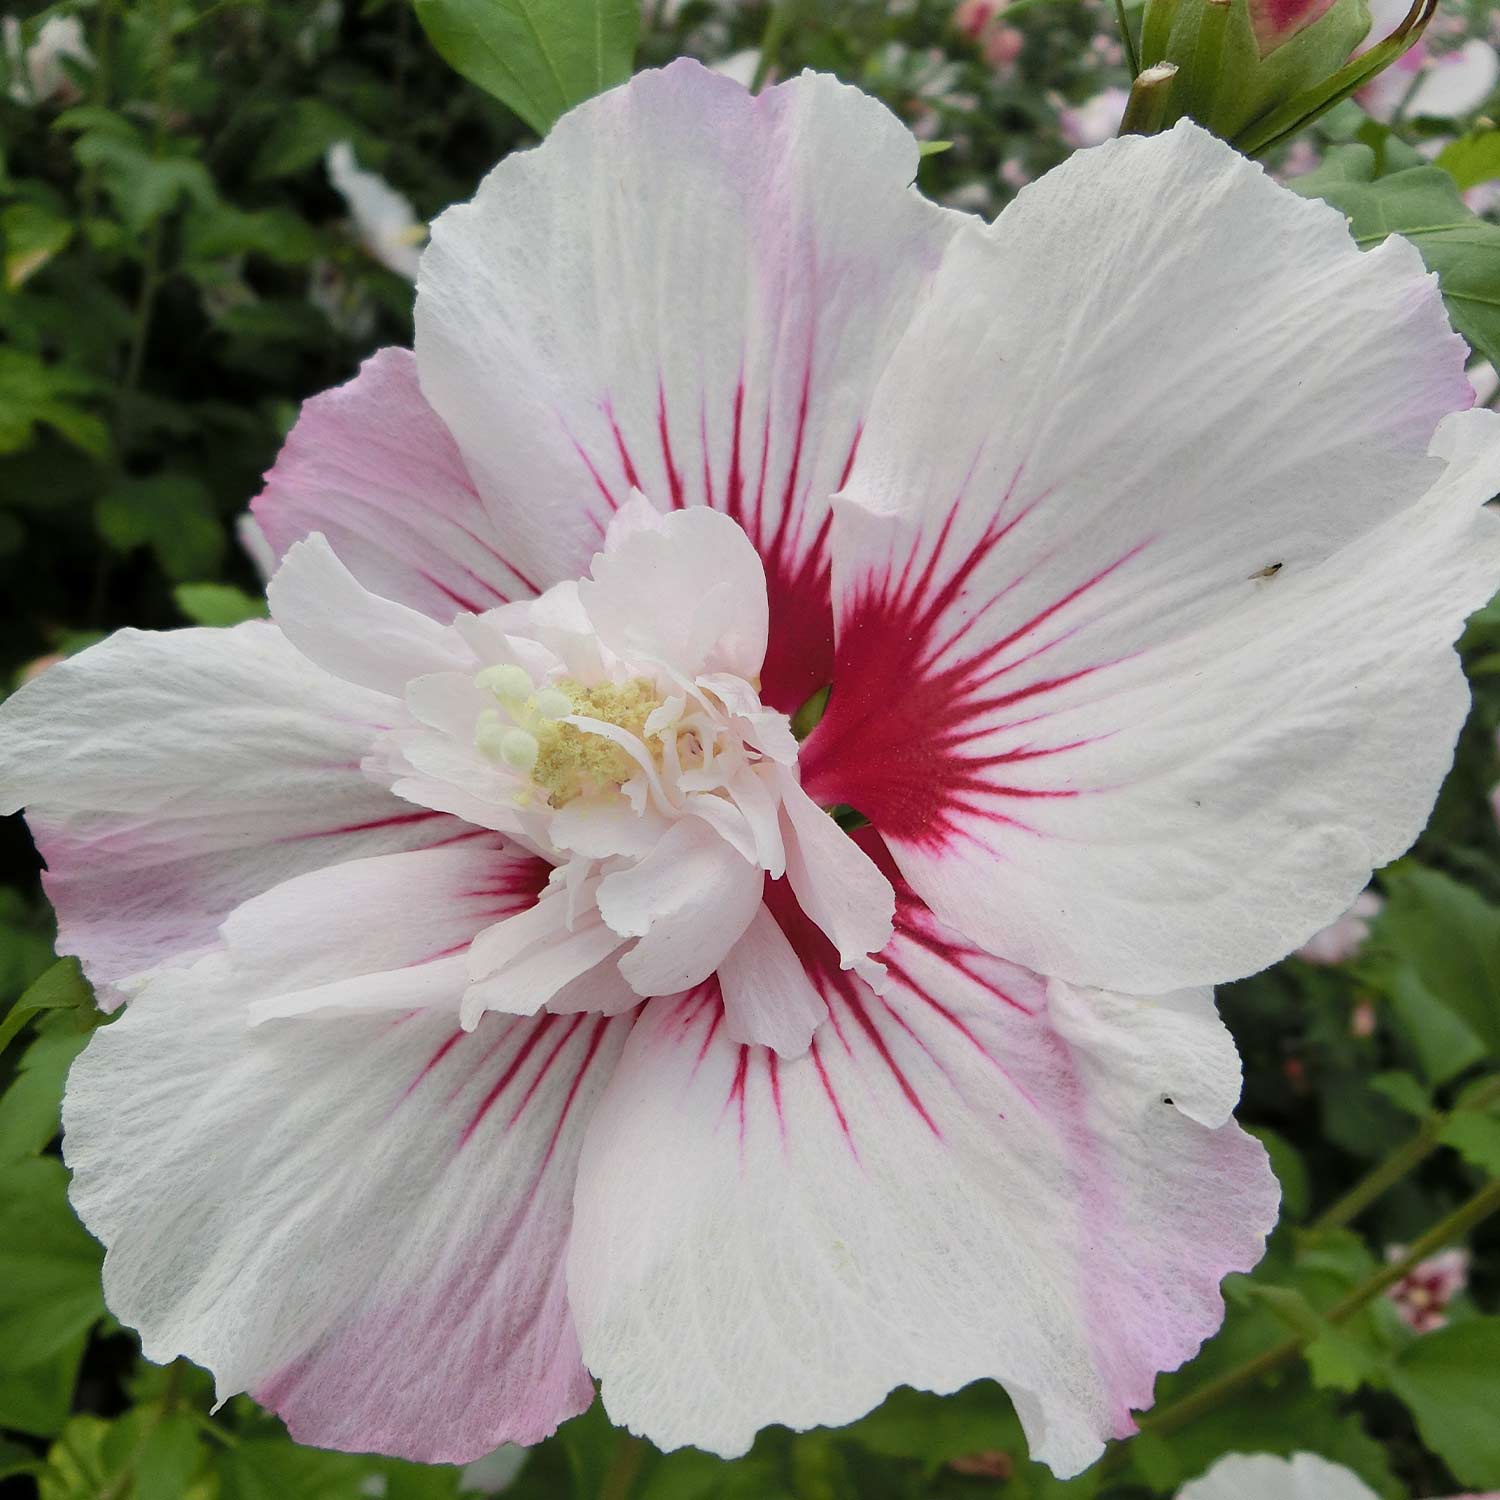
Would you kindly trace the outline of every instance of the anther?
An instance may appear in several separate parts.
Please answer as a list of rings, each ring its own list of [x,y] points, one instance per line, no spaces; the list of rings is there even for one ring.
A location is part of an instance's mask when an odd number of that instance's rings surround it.
[[[536,766],[540,752],[538,739],[523,728],[510,728],[502,732],[499,744],[500,758],[509,766],[529,774]]]
[[[504,664],[484,668],[475,678],[475,685],[501,699],[525,698],[531,691],[533,685],[529,675],[520,666],[513,664]]]
[[[554,687],[547,687],[538,692],[532,701],[532,705],[538,715],[547,720],[556,720],[574,712],[574,704],[564,692]]]

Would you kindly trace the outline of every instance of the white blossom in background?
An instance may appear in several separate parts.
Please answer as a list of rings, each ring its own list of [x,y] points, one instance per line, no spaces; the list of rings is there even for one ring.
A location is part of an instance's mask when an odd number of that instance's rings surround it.
[[[1476,405],[1486,407],[1491,406],[1500,390],[1500,375],[1489,361],[1481,359],[1471,363],[1467,369],[1466,374],[1474,391]]]
[[[1353,1472],[1318,1455],[1304,1452],[1285,1457],[1268,1454],[1229,1454],[1219,1459],[1205,1475],[1180,1488],[1176,1500],[1379,1500],[1378,1496]]]
[[[69,60],[85,67],[93,67],[93,55],[86,41],[81,20],[76,15],[51,15],[40,25],[30,46],[24,45],[22,22],[15,16],[0,18],[0,39],[10,72],[9,95],[14,102],[25,104],[40,103],[77,96],[77,89],[65,64]]]
[[[1366,889],[1359,895],[1349,909],[1327,927],[1315,934],[1296,951],[1298,957],[1307,962],[1319,965],[1337,965],[1348,961],[1358,954],[1369,935],[1371,921],[1378,915],[1384,903],[1377,892]]]
[[[373,258],[398,275],[414,281],[421,256],[421,246],[427,235],[426,226],[417,218],[409,200],[377,174],[358,167],[351,142],[342,141],[330,146],[324,160],[330,181],[348,206],[360,242]]]
[[[1446,1308],[1467,1286],[1470,1255],[1464,1247],[1452,1247],[1421,1261],[1384,1294],[1395,1306],[1402,1319],[1417,1333],[1426,1333],[1447,1325]],[[1387,1260],[1400,1260],[1405,1253],[1404,1246],[1390,1246],[1387,1251]]]
[[[1500,56],[1489,42],[1472,37],[1453,50],[1434,49],[1432,24],[1422,39],[1357,92],[1357,99],[1372,117],[1385,121],[1401,118],[1457,119],[1469,115],[1489,101],[1500,82]],[[1372,23],[1361,52],[1393,33],[1410,8],[1406,0],[1370,0]]]
[[[751,87],[759,66],[760,56],[760,49],[752,47],[735,52],[713,65],[713,71],[733,80],[747,89]]]
[[[485,1495],[501,1494],[515,1481],[529,1456],[526,1448],[513,1444],[506,1444],[480,1459],[465,1465],[460,1476],[461,1492]]]
[[[415,348],[379,351],[348,384],[308,401],[252,510],[275,557],[269,619],[222,630],[126,631],[47,671],[0,706],[0,790],[37,836],[60,936],[119,1015],[72,1066],[63,1116],[75,1207],[106,1248],[105,1297],[154,1360],[185,1354],[282,1415],[299,1442],[454,1463],[545,1436],[600,1395],[611,1418],[663,1446],[742,1454],[762,1427],[846,1423],[902,1384],[943,1393],[991,1377],[1009,1389],[1035,1457],[1065,1476],[1085,1468],[1222,1322],[1221,1278],[1258,1260],[1280,1196],[1262,1147],[1234,1124],[1241,1067],[1210,988],[1276,961],[1333,921],[1424,826],[1470,702],[1452,642],[1500,581],[1500,416],[1478,411],[1435,281],[1402,239],[1360,252],[1338,211],[1290,193],[1194,124],[1079,151],[987,224],[922,199],[912,133],[861,92],[810,73],[762,93],[682,61],[583,104],[439,219],[418,270]]]
[[[1176,1500],[1380,1500],[1376,1493],[1355,1473],[1316,1454],[1302,1452],[1284,1458],[1279,1455],[1230,1453],[1218,1460],[1206,1474],[1179,1489]],[[1492,1493],[1455,1496],[1450,1500],[1500,1500],[1500,1496]]]
[[[1058,124],[1063,140],[1073,148],[1082,148],[1101,144],[1115,135],[1123,118],[1129,95],[1126,89],[1110,85],[1079,105],[1060,107],[1058,115]]]

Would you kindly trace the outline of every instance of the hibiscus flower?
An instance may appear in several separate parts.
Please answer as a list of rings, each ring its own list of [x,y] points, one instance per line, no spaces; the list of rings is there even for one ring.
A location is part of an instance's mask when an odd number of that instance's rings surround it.
[[[106,1297],[155,1360],[186,1354],[283,1415],[299,1441],[452,1462],[542,1436],[592,1401],[658,1444],[741,1453],[761,1426],[847,1422],[901,1383],[944,1392],[988,1376],[1010,1389],[1037,1456],[1065,1474],[1085,1467],[1221,1320],[1220,1278],[1257,1261],[1278,1200],[1262,1149],[1232,1122],[1240,1066],[1207,987],[1274,961],[1332,920],[1421,827],[1449,760],[1468,694],[1450,643],[1500,571],[1486,500],[1500,472],[1500,418],[1477,412],[1433,279],[1402,240],[1360,254],[1335,211],[1293,196],[1194,125],[1081,152],[987,226],[918,196],[914,138],[860,92],[810,74],[762,94],[681,62],[581,106],[436,222],[418,277],[416,350],[378,353],[348,385],[308,402],[254,509],[277,558],[269,624],[114,637],[27,685],[0,717],[0,778],[44,852],[62,942],[124,1014],[96,1035],[71,1077],[63,1122],[78,1212],[106,1245]]]

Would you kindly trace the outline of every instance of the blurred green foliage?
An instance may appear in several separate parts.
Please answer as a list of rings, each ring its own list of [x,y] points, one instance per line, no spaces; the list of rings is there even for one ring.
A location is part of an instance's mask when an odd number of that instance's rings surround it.
[[[0,671],[8,683],[120,626],[226,625],[260,612],[259,578],[234,529],[303,397],[344,379],[372,347],[410,341],[411,287],[362,245],[323,166],[330,146],[345,140],[428,219],[572,101],[628,72],[637,12],[612,0],[546,5],[523,0],[96,0],[76,6],[91,59],[63,57],[43,98],[12,47],[0,92],[0,444]],[[1464,637],[1476,704],[1430,829],[1410,856],[1378,879],[1387,903],[1356,959],[1319,968],[1296,958],[1221,994],[1245,1060],[1244,1122],[1265,1141],[1286,1195],[1283,1222],[1255,1275],[1231,1279],[1225,1328],[1186,1369],[1163,1377],[1143,1434],[1068,1484],[1032,1464],[1004,1393],[984,1383],[944,1399],[903,1390],[848,1430],[796,1435],[773,1429],[733,1464],[688,1450],[664,1456],[611,1428],[598,1407],[531,1453],[506,1492],[522,1500],[834,1500],[995,1495],[1017,1499],[1165,1496],[1228,1450],[1313,1450],[1352,1467],[1389,1500],[1500,1485],[1500,1240],[1495,1220],[1469,1215],[1470,1281],[1438,1332],[1414,1333],[1380,1285],[1392,1246],[1415,1244],[1500,1174],[1500,838],[1489,795],[1500,774],[1500,608],[1490,607]],[[66,1070],[100,1020],[74,963],[52,960],[50,923],[25,830],[13,819],[0,836],[0,1481],[51,1500],[270,1500],[377,1495],[416,1500],[495,1490],[513,1461],[470,1472],[304,1449],[243,1395],[214,1410],[209,1378],[184,1362],[155,1368],[103,1307],[99,1249],[71,1216],[56,1140]],[[988,211],[1068,150],[1060,111],[1121,76],[1103,5],[1066,0],[1016,16],[1025,49],[998,71],[937,0],[816,6],[808,2],[775,13],[779,68],[825,67],[879,94],[945,151],[924,156],[921,183],[932,194]],[[1487,354],[1500,351],[1500,229],[1470,214],[1458,194],[1500,176],[1495,130],[1480,124],[1429,160],[1349,104],[1325,121],[1328,160],[1299,186],[1344,208],[1365,245],[1404,229],[1440,273],[1458,326]],[[717,61],[759,43],[774,15],[764,6],[647,5],[636,62],[655,63],[686,51]],[[1260,1379],[1234,1373],[1277,1347],[1289,1353]],[[16,39],[25,45],[56,9],[29,13]],[[514,37],[540,22],[538,53]]]

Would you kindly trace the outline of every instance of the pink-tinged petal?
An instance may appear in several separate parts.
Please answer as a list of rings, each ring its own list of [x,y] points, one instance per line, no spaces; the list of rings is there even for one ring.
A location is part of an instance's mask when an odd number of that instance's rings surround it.
[[[699,509],[661,517],[658,529],[633,528],[621,536],[612,528],[607,549],[593,557],[591,576],[578,583],[578,597],[602,643],[624,659],[659,661],[689,680],[703,673],[725,672],[748,678],[758,675],[764,662],[767,636],[766,578],[762,563],[742,528],[721,514]]]
[[[508,600],[527,598],[538,590],[511,562],[505,541],[484,509],[453,438],[420,394],[413,355],[391,347],[371,356],[351,382],[307,401],[251,510],[278,560],[298,540],[320,531],[349,570],[370,590],[446,623],[459,610],[476,612]]]
[[[839,657],[828,713],[802,747],[803,784],[817,802],[852,804],[880,829],[905,873],[943,919],[999,954],[1073,981],[1145,994],[1240,976],[1277,959],[1348,907],[1374,867],[1402,853],[1427,818],[1468,699],[1451,641],[1500,581],[1496,528],[1479,507],[1500,484],[1496,427],[1437,424],[1470,401],[1461,343],[1447,327],[1436,283],[1404,240],[1359,253],[1340,214],[1287,193],[1214,138],[1185,122],[1163,137],[1125,139],[1077,156],[1023,193],[989,231],[961,235],[883,381],[834,528]]]
[[[203,950],[232,908],[294,876],[351,859],[435,845],[467,832],[448,818],[399,800],[362,774],[358,765],[392,710],[390,699],[330,677],[293,650],[273,625],[253,621],[232,629],[120,634],[50,669],[0,708],[0,785],[6,812],[23,806],[48,868],[44,880],[59,917],[59,951],[78,955],[95,984],[107,986],[161,962]]]
[[[607,874],[598,886],[598,905],[603,918],[618,935],[640,939],[620,961],[620,972],[640,995],[674,994],[707,980],[759,911],[764,873],[721,838],[709,825],[696,818],[682,818],[673,823],[651,852],[631,867]]]
[[[1297,1453],[1288,1458],[1277,1455],[1236,1453],[1223,1456],[1206,1474],[1181,1488],[1176,1500],[1266,1500],[1377,1500],[1375,1492],[1350,1470],[1312,1453]]]
[[[775,785],[781,798],[786,849],[786,879],[803,911],[833,944],[842,966],[849,969],[884,947],[892,930],[895,899],[891,884],[865,851],[807,796],[791,773],[783,771],[776,774]]]
[[[1252,31],[1261,57],[1265,57],[1303,30],[1316,22],[1333,6],[1335,0],[1249,0],[1249,13]]]
[[[351,861],[291,879],[232,911],[220,930],[237,981],[256,990],[256,1018],[304,1013],[323,1008],[415,1009],[456,1001],[467,983],[466,958],[471,940],[498,921],[534,906],[552,871],[549,863],[490,834],[477,832],[443,847]]]
[[[1222,1319],[1219,1279],[1258,1260],[1279,1196],[1261,1148],[1230,1122],[1208,1127],[1187,1113],[1220,1122],[1238,1091],[1238,1060],[1207,996],[1134,1001],[1051,985],[967,945],[905,894],[881,997],[848,972],[789,902],[775,908],[831,1012],[806,1055],[790,1061],[728,1037],[713,989],[648,1003],[590,1126],[580,1163],[567,1281],[581,1346],[612,1417],[667,1449],[688,1443],[726,1456],[743,1452],[763,1425],[837,1425],[863,1414],[899,1383],[946,1393],[984,1376],[1001,1380],[1013,1396],[1036,1455],[1064,1475],[1081,1469],[1151,1401],[1155,1373],[1186,1360]]]
[[[245,993],[231,986],[219,954],[191,968],[160,973],[115,1024],[98,1032],[70,1076],[63,1117],[75,1207],[106,1248],[104,1293],[116,1315],[140,1332],[147,1357],[163,1362],[183,1354],[213,1370],[221,1398],[245,1389],[285,1418],[296,1441],[323,1447],[392,1453],[424,1462],[469,1462],[505,1441],[536,1442],[592,1401],[592,1386],[580,1362],[562,1275],[580,1133],[631,1023],[590,1017],[487,1018],[473,1035],[459,1031],[451,1014],[293,1019],[248,1026]]]
[[[266,591],[273,618],[291,643],[309,659],[344,680],[399,698],[411,679],[436,673],[476,670],[479,665],[460,637],[421,612],[368,591],[341,562],[322,533],[316,533],[289,548]]]
[[[959,218],[922,200],[910,187],[918,165],[915,139],[880,104],[826,77],[804,76],[758,95],[687,60],[578,106],[532,151],[512,154],[487,177],[472,204],[451,209],[436,222],[419,278],[416,343],[423,392],[454,434],[512,560],[541,586],[583,574],[611,519],[637,488],[662,508],[708,504],[739,520],[764,559],[771,601],[771,635],[763,676],[765,701],[788,713],[829,679],[833,649],[828,597],[828,508],[856,446],[872,384]]]
[[[768,909],[761,906],[748,928],[720,964],[717,973],[723,1003],[725,1033],[732,1042],[765,1046],[789,1058],[805,1054],[816,1031],[828,1014],[827,1006],[792,945]]]
[[[592,883],[577,901],[565,888],[553,885],[531,908],[504,920],[480,934],[470,949],[467,966],[473,982],[465,991],[460,1015],[464,1029],[472,1029],[487,1010],[530,1016],[592,972],[620,947],[623,939],[606,925],[593,903],[594,889]],[[583,999],[586,992],[572,989],[573,1003]]]

